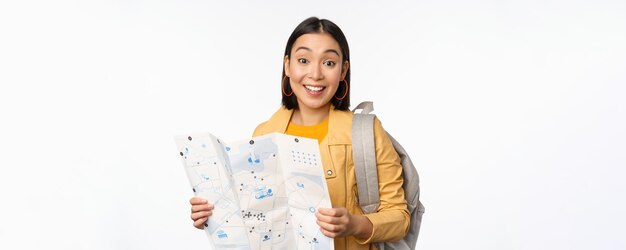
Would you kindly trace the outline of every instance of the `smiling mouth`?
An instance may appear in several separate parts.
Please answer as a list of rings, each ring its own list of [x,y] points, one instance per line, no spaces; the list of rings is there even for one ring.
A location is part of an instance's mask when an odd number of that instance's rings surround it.
[[[305,88],[310,91],[315,92],[320,92],[326,88],[327,87],[319,86],[314,86],[308,85],[304,85]]]

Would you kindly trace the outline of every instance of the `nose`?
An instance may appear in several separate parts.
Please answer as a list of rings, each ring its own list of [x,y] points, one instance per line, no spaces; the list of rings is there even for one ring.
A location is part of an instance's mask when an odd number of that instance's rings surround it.
[[[312,64],[311,66],[310,77],[314,80],[319,80],[323,79],[323,76],[321,66],[320,64]]]

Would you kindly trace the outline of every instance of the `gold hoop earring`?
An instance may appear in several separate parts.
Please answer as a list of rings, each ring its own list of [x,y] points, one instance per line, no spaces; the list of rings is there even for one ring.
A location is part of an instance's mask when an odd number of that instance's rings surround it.
[[[346,87],[344,88],[346,89],[344,95],[342,97],[338,97],[335,95],[334,97],[338,100],[343,100],[347,95],[349,88],[347,81],[344,79],[343,78],[342,83],[343,81]]]
[[[281,85],[282,92],[285,96],[289,96],[293,95],[293,89],[290,94],[287,94],[285,90],[285,86],[284,81],[287,77],[286,75],[282,80]]]

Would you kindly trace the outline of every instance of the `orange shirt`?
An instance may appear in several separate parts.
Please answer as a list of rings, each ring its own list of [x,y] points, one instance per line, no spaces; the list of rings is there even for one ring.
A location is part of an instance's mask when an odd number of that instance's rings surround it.
[[[309,126],[297,125],[290,121],[286,130],[285,133],[294,136],[310,138],[318,140],[318,143],[321,143],[326,136],[328,132],[328,119],[327,119],[317,124]]]

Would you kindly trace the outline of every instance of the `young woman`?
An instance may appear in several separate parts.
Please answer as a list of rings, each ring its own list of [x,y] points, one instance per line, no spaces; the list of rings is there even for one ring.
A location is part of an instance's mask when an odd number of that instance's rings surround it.
[[[335,249],[375,249],[374,242],[396,241],[403,238],[408,230],[410,216],[408,212],[403,190],[402,168],[400,160],[382,126],[379,120],[374,121],[377,166],[379,182],[380,204],[377,212],[364,215],[359,206],[352,154],[351,133],[352,114],[349,110],[350,76],[349,50],[347,40],[338,26],[328,20],[311,17],[302,22],[292,33],[285,48],[282,82],[282,106],[270,119],[257,127],[253,136],[276,132],[317,139],[320,144],[321,157],[333,208],[319,208],[317,214],[317,223],[324,235],[334,238]],[[190,201],[192,208],[191,216],[195,227],[201,229],[212,213],[213,206],[205,200],[193,197]]]

